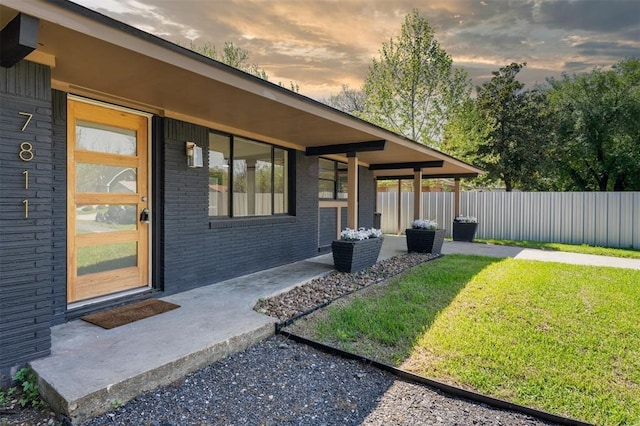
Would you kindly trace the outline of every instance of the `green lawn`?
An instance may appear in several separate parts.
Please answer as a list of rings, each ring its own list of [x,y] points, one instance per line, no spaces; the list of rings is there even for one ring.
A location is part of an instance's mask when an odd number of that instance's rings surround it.
[[[559,251],[608,256],[625,258],[640,259],[640,250],[629,248],[612,248],[595,246],[558,243],[531,241],[498,240],[496,239],[475,239],[476,242],[481,242],[498,245],[505,245],[554,251]]]
[[[451,255],[417,267],[373,294],[365,294],[328,310],[325,318],[315,324],[315,338],[394,364],[416,373],[528,406],[598,424],[640,424],[640,271],[621,269],[456,255]]]

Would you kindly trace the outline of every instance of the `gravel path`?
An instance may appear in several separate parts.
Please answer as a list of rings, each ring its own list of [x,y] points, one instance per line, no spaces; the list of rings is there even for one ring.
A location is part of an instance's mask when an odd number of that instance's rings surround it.
[[[428,387],[403,381],[393,375],[362,363],[327,354],[276,335],[261,343],[200,370],[167,387],[144,394],[112,412],[87,422],[82,426],[117,425],[176,426],[189,425],[474,425],[538,425],[549,424],[524,415],[493,409],[481,404],[446,396]],[[334,272],[278,296],[258,302],[255,310],[284,320],[358,289],[384,280],[434,256],[421,254],[407,254],[382,261],[363,273],[349,274]]]
[[[112,412],[86,422],[84,426],[114,425],[159,426],[206,425],[430,425],[539,425],[548,424],[524,415],[494,409],[468,401],[449,397],[427,387],[398,380],[395,376],[359,362],[340,358],[276,336],[192,374],[170,386],[142,395]]]

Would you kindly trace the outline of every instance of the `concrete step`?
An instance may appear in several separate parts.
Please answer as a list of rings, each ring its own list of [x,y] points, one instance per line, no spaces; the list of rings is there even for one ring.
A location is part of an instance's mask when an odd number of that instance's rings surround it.
[[[150,347],[152,339],[143,339],[134,349],[139,355],[125,361],[112,352],[113,347],[96,341],[90,344],[106,349],[104,355],[89,356],[85,359],[95,361],[74,366],[68,365],[71,358],[66,362],[53,359],[35,362],[31,365],[37,375],[41,392],[45,400],[49,402],[54,410],[67,416],[73,424],[77,424],[114,409],[145,392],[169,385],[188,374],[236,352],[241,351],[273,335],[275,327],[272,322],[221,341],[217,340],[205,343],[199,348],[178,354],[173,351],[168,352],[161,349],[174,345],[169,342],[157,342],[158,346]],[[154,356],[153,352],[162,351],[163,356]],[[136,362],[143,363],[136,369]]]

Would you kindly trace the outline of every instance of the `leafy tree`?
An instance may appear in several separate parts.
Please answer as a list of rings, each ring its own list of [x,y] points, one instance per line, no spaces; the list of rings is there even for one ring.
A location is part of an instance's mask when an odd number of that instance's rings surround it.
[[[516,79],[517,75],[526,64],[512,63],[492,73],[494,78],[477,88],[478,97],[474,100],[467,100],[448,123],[445,129],[445,140],[441,148],[448,153],[484,168],[489,173],[476,180],[476,184],[486,186],[502,182],[508,192],[515,188],[528,190],[545,189],[549,186],[547,169],[548,141],[550,131],[551,119],[545,92],[540,89],[524,90],[524,85]]]
[[[549,132],[550,118],[549,110],[546,106],[546,94],[538,89],[524,91],[524,84],[516,79],[517,75],[526,64],[512,63],[493,72],[493,78],[477,88],[476,108],[485,120],[485,124],[474,122],[475,129],[469,142],[472,146],[465,148],[470,151],[475,149],[476,163],[488,172],[487,179],[504,182],[506,192],[516,188],[528,190],[533,189],[540,189],[547,150],[547,141]]]
[[[479,152],[479,147],[487,142],[491,138],[491,133],[495,128],[495,120],[488,116],[482,111],[480,111],[474,99],[468,98],[450,119],[445,127],[443,142],[441,146],[442,151],[472,164],[480,165],[495,161],[489,156],[481,156]],[[495,179],[486,174],[473,179],[473,185],[483,187],[496,185]]]
[[[455,111],[470,94],[471,85],[464,70],[453,67],[451,57],[441,48],[429,23],[415,9],[411,14],[407,15],[399,36],[383,44],[379,59],[374,59],[370,67],[364,84],[365,104],[363,118],[411,139],[438,148],[442,139],[445,124]]]
[[[619,62],[607,71],[596,69],[589,73],[571,76],[564,75],[559,79],[550,79],[550,102],[557,120],[553,153],[557,161],[558,183],[559,189],[570,190],[597,190],[601,191],[616,190],[640,190],[640,106],[640,58],[630,58]]]
[[[218,50],[215,45],[208,43],[201,45],[191,42],[189,48],[189,49],[208,57],[268,81],[269,79],[267,73],[263,70],[259,68],[257,64],[253,64],[249,62],[249,54],[247,50],[240,47],[236,46],[231,42],[225,42],[221,51]]]
[[[230,42],[225,42],[221,52],[213,44],[207,43],[199,46],[191,41],[189,49],[208,57],[267,81],[270,81],[267,73],[256,64],[249,62],[249,54],[247,50],[237,46]],[[279,86],[287,88],[292,91],[299,92],[299,85],[291,80],[289,87],[285,87],[282,82],[278,82]]]
[[[348,84],[343,84],[339,94],[330,96],[328,99],[323,99],[322,102],[334,108],[358,117],[362,116],[365,106],[365,92],[361,89],[351,89]]]

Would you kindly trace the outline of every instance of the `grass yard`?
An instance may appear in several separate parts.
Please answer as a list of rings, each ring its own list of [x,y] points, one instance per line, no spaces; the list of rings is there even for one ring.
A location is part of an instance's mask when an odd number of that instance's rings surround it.
[[[313,322],[315,338],[399,366],[409,371],[514,402],[601,425],[640,424],[640,271],[633,270],[457,255],[451,255],[417,267],[372,293],[364,292],[325,311],[326,317]]]
[[[570,252],[578,253],[636,259],[640,259],[640,250],[629,248],[614,248],[594,246],[583,244],[579,245],[575,244],[568,244],[547,242],[531,241],[498,240],[494,239],[476,239],[475,242],[482,242],[490,244],[514,246],[525,248],[531,248],[544,250]]]

